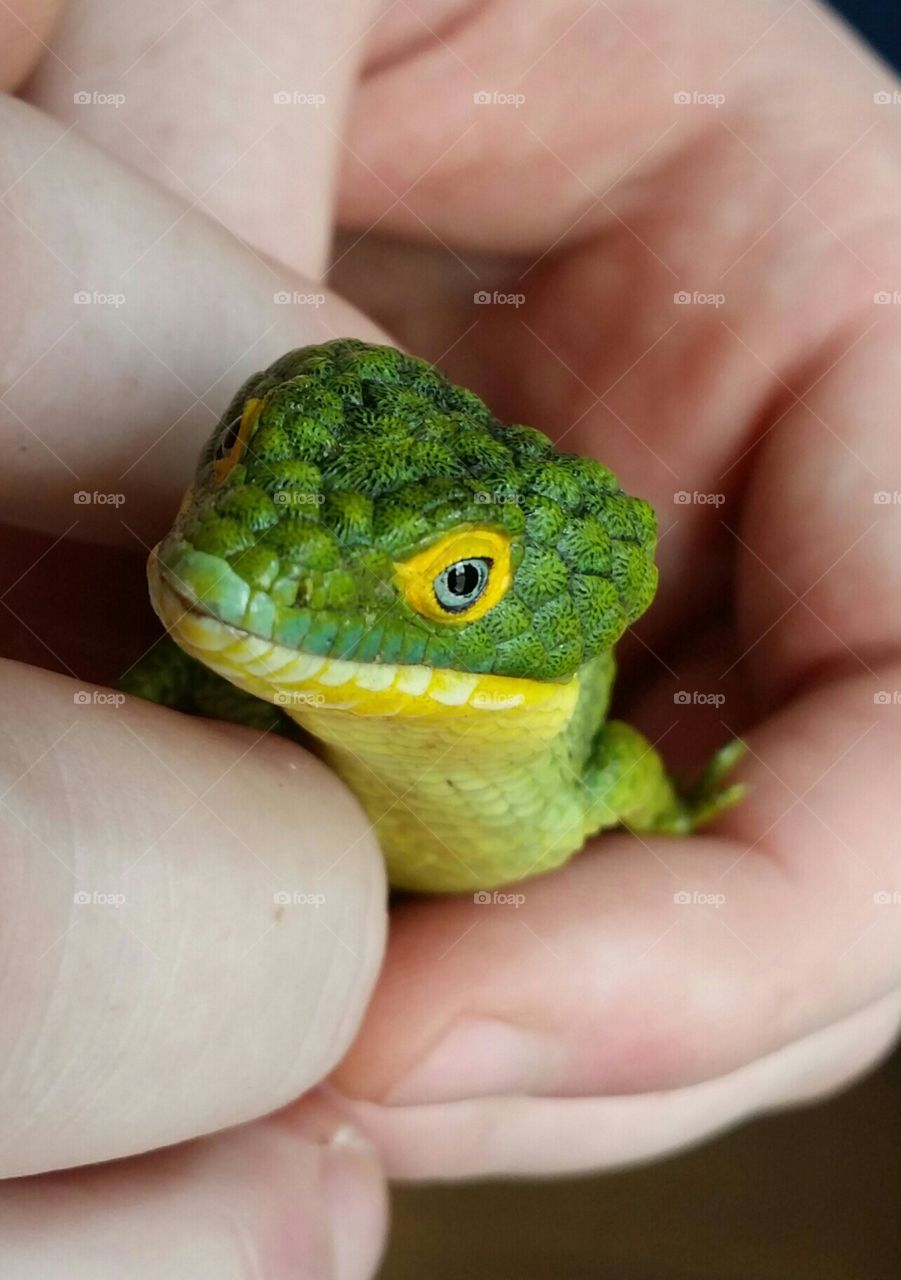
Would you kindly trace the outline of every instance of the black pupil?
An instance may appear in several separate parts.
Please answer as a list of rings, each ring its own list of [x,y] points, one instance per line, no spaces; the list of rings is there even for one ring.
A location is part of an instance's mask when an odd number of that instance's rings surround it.
[[[236,417],[229,425],[220,439],[216,452],[217,457],[221,459],[232,449],[239,435],[241,419]]]
[[[471,563],[455,564],[448,572],[447,582],[449,591],[454,595],[462,597],[468,596],[478,587],[480,580],[480,573],[476,566]]]

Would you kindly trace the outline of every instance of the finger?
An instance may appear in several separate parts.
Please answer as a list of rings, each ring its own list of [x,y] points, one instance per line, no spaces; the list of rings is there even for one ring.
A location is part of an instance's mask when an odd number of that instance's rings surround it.
[[[207,210],[240,238],[313,278],[322,275],[331,232],[331,211],[339,135],[359,57],[360,39],[376,14],[374,0],[357,0],[326,6],[287,0],[253,0],[222,13],[205,4],[186,8],[179,0],[170,0],[133,12],[110,0],[75,0],[67,6],[51,42],[55,57],[45,59],[29,88],[29,99],[185,200]]]
[[[0,91],[12,90],[22,82],[38,60],[48,52],[48,42],[62,4],[62,0],[6,0],[0,8]]]
[[[874,305],[873,300],[892,297],[867,290],[858,321],[842,336],[816,385],[775,424],[763,442],[741,525],[730,526],[738,564],[739,651],[760,699],[771,705],[801,687],[844,671],[862,678],[861,696],[868,713],[888,729],[898,720],[898,695],[892,669],[901,648],[901,571],[897,552],[901,521],[901,442],[892,424],[898,397],[898,370],[894,356],[901,334],[892,306]],[[890,759],[872,782],[894,796]],[[901,243],[900,222],[892,230]]]
[[[395,230],[430,244],[447,237],[454,246],[530,255],[585,241],[592,233],[643,220],[647,181],[667,180],[672,202],[682,203],[669,166],[719,143],[721,118],[757,127],[771,122],[781,135],[801,104],[821,104],[828,122],[851,127],[844,110],[872,108],[877,56],[825,9],[784,10],[776,18],[766,6],[738,5],[714,10],[697,0],[676,10],[665,0],[643,6],[624,0],[587,9],[576,0],[555,0],[528,26],[516,23],[516,0],[485,4],[440,0],[427,6],[392,6],[391,20],[375,24],[351,116],[338,211],[344,224]],[[807,55],[789,94],[772,98],[773,66],[803,38]],[[785,136],[781,145],[792,147],[793,179],[833,143],[828,130],[807,131],[803,150]],[[757,162],[758,182],[742,188],[743,202],[772,201],[773,192]],[[656,236],[637,246],[650,259],[673,206],[657,207]],[[683,194],[699,205],[713,183],[737,181],[735,169]],[[763,229],[735,216],[725,234]],[[714,75],[720,94],[698,91]],[[724,223],[722,208],[706,213]],[[695,246],[682,244],[682,256],[694,254]],[[729,157],[742,166],[740,147]],[[428,93],[432,110],[420,110]]]
[[[374,1274],[384,1234],[384,1189],[375,1154],[341,1114],[316,1098],[267,1120],[172,1150],[92,1169],[5,1183],[0,1189],[0,1218],[4,1239],[4,1274],[11,1280],[109,1280],[127,1274],[133,1280],[158,1277],[224,1280],[252,1275],[282,1280],[300,1276],[326,1280],[369,1280]]]
[[[617,1168],[671,1154],[752,1117],[783,1106],[818,1100],[870,1069],[889,1051],[897,1036],[901,999],[897,995],[724,1077],[676,1091],[623,1097],[534,1099],[490,1097],[484,1099],[398,1108],[363,1102],[353,1103],[353,1114],[377,1144],[390,1176],[399,1179],[453,1179],[517,1175],[551,1176]]]
[[[199,722],[55,675],[5,662],[0,668],[5,716],[1,818],[5,844],[3,982],[0,1174],[10,1176],[122,1156],[202,1134],[263,1114],[299,1096],[335,1065],[355,1033],[378,970],[385,929],[382,859],[361,812],[331,773],[292,744],[229,726]]]
[[[0,98],[0,189],[7,191],[0,209],[0,256],[11,266],[0,321],[0,379],[6,388],[0,406],[0,429],[6,458],[0,488],[5,520],[99,541],[152,544],[164,529],[195,465],[197,452],[242,379],[292,347],[349,334],[372,338],[376,331],[349,307],[272,264],[218,224],[120,166],[61,125],[22,103]]]

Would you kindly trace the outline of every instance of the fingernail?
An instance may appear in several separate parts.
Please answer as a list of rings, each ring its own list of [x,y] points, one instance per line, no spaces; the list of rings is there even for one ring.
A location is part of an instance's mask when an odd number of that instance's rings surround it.
[[[561,1047],[546,1035],[490,1018],[467,1018],[456,1023],[440,1042],[382,1100],[389,1105],[415,1105],[436,1102],[446,1102],[493,1095],[540,1093],[557,1074],[562,1055]]]
[[[330,1136],[326,1145],[331,1149],[338,1149],[361,1153],[371,1157],[374,1153],[374,1147],[362,1132],[350,1123],[343,1123]]]
[[[385,1206],[381,1175],[374,1149],[362,1133],[350,1124],[341,1124],[324,1145],[322,1188],[327,1216],[330,1250],[328,1277],[332,1280],[359,1280],[359,1276],[372,1274],[381,1248],[384,1224]]]

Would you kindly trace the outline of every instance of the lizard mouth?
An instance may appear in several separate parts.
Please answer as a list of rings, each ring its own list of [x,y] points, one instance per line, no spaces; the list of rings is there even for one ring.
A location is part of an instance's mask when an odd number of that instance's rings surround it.
[[[188,584],[174,576],[161,560],[156,547],[147,562],[151,601],[163,624],[182,649],[221,676],[247,692],[281,708],[303,725],[313,723],[321,713],[343,712],[363,716],[469,717],[489,713],[514,713],[520,710],[548,712],[554,721],[575,703],[577,680],[558,683],[432,667],[421,664],[350,660],[307,652],[254,633],[249,627],[222,620],[193,595]]]

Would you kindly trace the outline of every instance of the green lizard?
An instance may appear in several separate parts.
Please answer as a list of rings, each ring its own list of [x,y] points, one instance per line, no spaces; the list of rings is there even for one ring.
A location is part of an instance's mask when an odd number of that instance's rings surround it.
[[[241,386],[206,447],[172,530],[151,555],[148,569],[154,606],[178,647],[160,648],[127,682],[130,690],[174,706],[266,727],[283,713],[315,739],[318,749],[361,800],[378,836],[394,886],[427,891],[483,890],[550,869],[566,861],[595,831],[621,823],[638,832],[688,833],[738,800],[743,788],[722,781],[742,750],[736,741],[719,750],[694,788],[682,794],[668,776],[659,754],[630,726],[607,718],[617,639],[649,606],[656,588],[654,511],[646,502],[623,493],[611,472],[597,461],[561,452],[538,430],[500,424],[474,393],[451,384],[430,364],[387,347],[342,340],[289,353]]]

